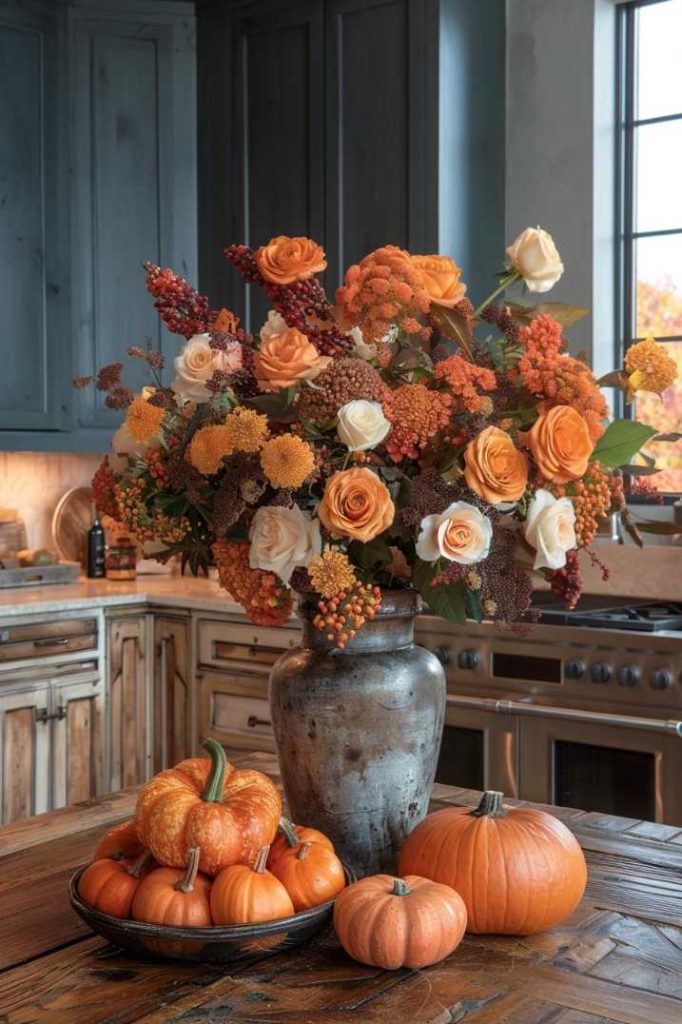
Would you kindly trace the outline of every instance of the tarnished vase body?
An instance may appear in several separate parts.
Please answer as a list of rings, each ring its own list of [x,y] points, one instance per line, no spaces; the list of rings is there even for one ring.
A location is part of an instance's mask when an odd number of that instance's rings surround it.
[[[270,705],[284,789],[293,821],[323,830],[333,841],[338,853],[360,876],[395,868],[397,855],[405,838],[426,813],[438,757],[444,719],[446,688],[443,670],[435,655],[413,643],[414,623],[420,600],[413,592],[384,591],[382,608],[373,622],[367,622],[341,652],[334,650],[322,634],[312,626],[305,603],[301,608],[304,625],[302,645],[279,657],[270,676]]]

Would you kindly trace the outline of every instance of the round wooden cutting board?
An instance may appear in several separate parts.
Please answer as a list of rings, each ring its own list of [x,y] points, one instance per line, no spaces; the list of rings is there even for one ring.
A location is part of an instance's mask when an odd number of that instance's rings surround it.
[[[56,507],[52,521],[52,536],[55,548],[62,560],[76,562],[80,562],[83,568],[87,568],[87,535],[92,523],[92,492],[90,487],[74,487],[65,493]]]

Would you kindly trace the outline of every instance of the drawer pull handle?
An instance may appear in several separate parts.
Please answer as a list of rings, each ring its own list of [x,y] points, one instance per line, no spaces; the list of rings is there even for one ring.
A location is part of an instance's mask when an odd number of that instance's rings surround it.
[[[66,637],[61,638],[48,638],[38,639],[33,641],[33,646],[37,648],[56,647],[68,645],[70,638]]]
[[[250,715],[247,720],[247,726],[250,728],[256,728],[259,726],[271,727],[272,725],[271,721],[259,718],[255,715]]]
[[[48,713],[46,708],[39,709],[36,713],[36,722],[45,723],[54,720],[63,720],[67,714],[67,708],[63,705],[59,705],[55,713]]]

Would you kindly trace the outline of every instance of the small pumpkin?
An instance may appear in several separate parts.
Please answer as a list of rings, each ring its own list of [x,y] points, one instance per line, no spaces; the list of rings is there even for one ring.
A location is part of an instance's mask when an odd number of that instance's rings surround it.
[[[345,874],[340,860],[333,851],[319,843],[306,841],[297,845],[281,856],[271,867],[272,873],[282,882],[290,896],[296,912],[317,906],[334,898],[345,886]]]
[[[468,913],[468,930],[473,933],[526,935],[538,933],[556,925],[573,911],[583,896],[587,879],[587,868],[581,847],[571,832],[556,817],[539,810],[523,807],[504,809],[502,793],[488,791],[484,794],[478,808],[450,807],[429,814],[407,838],[399,858],[400,873],[413,872],[454,887],[464,899]]]
[[[346,952],[361,963],[390,970],[406,967],[413,969],[422,968],[435,963],[447,956],[459,945],[465,932],[467,919],[466,907],[460,896],[451,887],[412,875],[399,878],[384,874],[364,878],[352,884],[337,896],[334,909],[334,928],[341,944]]]
[[[131,904],[145,872],[150,870],[152,866],[151,854],[146,851],[134,861],[130,859],[99,858],[95,860],[85,869],[78,882],[78,893],[88,905],[102,913],[118,918],[128,918],[130,914]]]
[[[241,864],[230,866],[222,870],[213,883],[210,900],[212,917],[215,925],[237,925],[264,922],[294,915],[294,905],[283,883],[265,868],[270,848],[266,847],[260,850],[252,867]]]
[[[197,847],[189,851],[187,869],[160,867],[149,873],[140,884],[132,900],[131,915],[135,920],[162,925],[194,927],[211,926],[210,901],[211,879],[198,873],[201,853]]]
[[[140,842],[133,819],[116,826],[106,833],[98,842],[93,859],[107,858],[120,859],[128,858],[135,859],[144,852],[144,845]]]
[[[281,857],[290,857],[293,850],[295,856],[296,849],[305,842],[318,844],[334,852],[334,847],[332,842],[325,834],[318,830],[307,826],[295,825],[286,818],[282,817],[279,823],[278,833],[271,846],[268,861],[268,868],[274,871],[274,866]]]
[[[237,770],[227,763],[224,748],[216,740],[208,739],[204,743],[211,759],[195,758],[182,761],[173,768],[162,771],[142,787],[136,807],[135,825],[141,841],[150,849],[160,864],[175,867],[187,867],[190,849],[200,847],[200,871],[214,877],[222,868],[236,863],[251,864],[260,849],[274,840],[281,811],[281,797],[275,784],[263,773],[249,769]]]

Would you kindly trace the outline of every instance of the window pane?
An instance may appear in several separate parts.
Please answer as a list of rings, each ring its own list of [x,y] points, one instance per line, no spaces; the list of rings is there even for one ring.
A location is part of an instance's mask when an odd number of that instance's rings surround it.
[[[635,411],[636,419],[655,428],[660,433],[678,432],[682,423],[682,342],[669,342],[661,345],[676,362],[678,367],[678,382],[660,396],[650,393],[640,392],[637,397]],[[645,479],[648,485],[660,492],[682,493],[682,441],[676,442],[658,442],[647,445],[644,450],[646,454],[654,458],[657,466],[661,471]]]
[[[679,56],[682,36],[682,0],[666,0],[663,2],[640,8],[637,14],[638,70],[636,94],[636,117],[641,119],[682,112],[682,61]]]
[[[682,120],[641,126],[635,130],[636,231],[650,231],[682,227]]]
[[[635,241],[635,266],[637,297],[636,335],[640,337],[648,335],[659,337],[682,335],[682,233],[674,235],[642,238]]]

